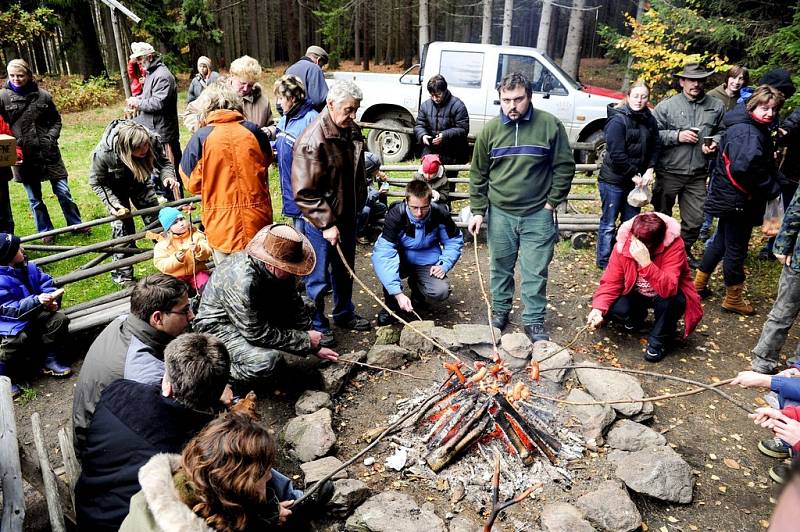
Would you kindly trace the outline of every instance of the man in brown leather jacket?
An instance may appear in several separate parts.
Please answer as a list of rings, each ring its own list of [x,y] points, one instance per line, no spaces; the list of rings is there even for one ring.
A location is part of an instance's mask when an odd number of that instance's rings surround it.
[[[316,267],[305,279],[307,295],[316,305],[311,327],[323,333],[320,345],[327,348],[336,344],[324,308],[324,298],[330,283],[333,293],[333,321],[338,327],[351,330],[364,331],[371,329],[370,321],[356,315],[352,299],[352,281],[334,246],[339,245],[350,266],[354,267],[356,235],[356,216],[366,201],[367,189],[364,171],[363,136],[354,121],[363,96],[361,91],[352,81],[340,80],[329,90],[324,110],[305,130],[295,143],[292,168],[292,187],[296,203],[304,215],[296,227],[309,238],[317,256]]]

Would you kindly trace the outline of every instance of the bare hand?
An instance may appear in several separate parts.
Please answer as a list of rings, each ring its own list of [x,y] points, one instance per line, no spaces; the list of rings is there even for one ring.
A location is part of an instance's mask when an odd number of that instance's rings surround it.
[[[792,260],[790,255],[784,255],[774,254],[775,258],[783,265],[786,266],[790,266],[791,264],[791,260]]]
[[[48,293],[42,293],[37,296],[37,297],[39,301],[42,305],[49,306],[54,300],[52,294]]]
[[[554,210],[554,207],[548,203],[546,203],[544,207],[545,210],[552,211]]]
[[[414,310],[410,299],[404,293],[401,293],[394,295],[400,309],[406,312],[411,312]]]
[[[185,250],[181,250],[177,252],[176,252],[175,256],[178,261],[183,262],[184,258],[185,258],[186,252]]]
[[[716,152],[717,148],[717,143],[712,141],[711,145],[707,146],[704,144],[701,148],[702,152],[707,155]]]
[[[587,324],[592,330],[596,330],[602,325],[603,321],[603,315],[601,311],[597,309],[592,309],[587,317]]]
[[[800,422],[799,422],[781,414],[781,417],[776,419],[776,422],[773,427],[774,434],[793,447],[800,441]]]
[[[474,215],[470,220],[468,224],[468,229],[472,235],[478,235],[483,222],[483,215]]]
[[[646,186],[653,182],[654,180],[654,169],[652,168],[648,168],[642,176],[641,184],[642,186]]]
[[[337,361],[339,356],[336,352],[330,349],[322,346],[316,354],[317,357],[324,360]]]
[[[431,267],[430,271],[430,275],[438,279],[442,279],[445,277],[446,273],[442,266],[438,265],[435,265]]]
[[[340,240],[340,233],[338,227],[333,226],[323,231],[323,236],[331,245],[335,247]]]
[[[643,176],[639,174],[638,174],[634,176],[633,175],[632,180],[636,187],[638,187],[642,185],[643,180]]]
[[[169,177],[163,180],[163,186],[167,189],[172,189],[180,185],[178,182],[175,178]]]
[[[650,253],[645,245],[635,237],[631,237],[631,240],[629,250],[631,255],[641,268],[648,266],[651,262]]]
[[[232,389],[230,385],[226,385],[220,398],[220,402],[227,408],[230,408],[232,405],[234,395]]]
[[[800,369],[799,369],[795,367],[791,367],[778,373],[777,376],[790,378],[793,377],[800,377]]]
[[[315,330],[309,330],[308,333],[310,339],[311,347],[316,349],[318,347],[322,337],[322,332]]]
[[[376,171],[375,177],[378,181],[383,182],[387,181],[388,177],[386,173],[382,171],[378,171],[377,173]]]
[[[762,407],[756,409],[755,413],[749,414],[747,416],[753,419],[755,424],[760,425],[765,428],[771,428],[772,422],[776,417],[784,415],[779,410],[769,407]]]
[[[762,374],[752,371],[741,371],[730,384],[733,385],[737,385],[744,388],[749,387],[770,387],[771,376]]]
[[[442,144],[443,140],[443,137],[441,133],[432,139],[431,143],[434,145],[438,145]]]
[[[440,194],[438,191],[434,190],[432,190],[432,195],[431,200],[434,202],[438,202],[440,198]]]
[[[131,108],[136,109],[138,109],[139,106],[138,97],[132,96],[126,99],[126,105]]]
[[[678,136],[678,142],[681,143],[695,144],[698,142],[699,138],[698,134],[691,130],[680,130]]]
[[[283,501],[279,502],[279,515],[278,519],[280,524],[285,524],[288,518],[292,515],[292,511],[289,509],[294,502],[294,500],[289,500],[287,501]]]
[[[431,138],[433,138],[429,135],[424,135],[422,138],[422,143],[427,146],[429,146],[431,142]]]

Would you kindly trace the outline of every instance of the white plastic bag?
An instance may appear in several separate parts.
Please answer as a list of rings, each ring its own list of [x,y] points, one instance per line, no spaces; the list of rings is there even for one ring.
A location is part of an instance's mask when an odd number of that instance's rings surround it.
[[[771,237],[777,235],[782,224],[784,213],[782,197],[783,196],[779,195],[775,198],[767,202],[762,225],[762,233],[767,236]]]
[[[627,198],[628,204],[633,207],[642,207],[650,203],[652,197],[652,193],[646,185],[638,185],[630,192]]]

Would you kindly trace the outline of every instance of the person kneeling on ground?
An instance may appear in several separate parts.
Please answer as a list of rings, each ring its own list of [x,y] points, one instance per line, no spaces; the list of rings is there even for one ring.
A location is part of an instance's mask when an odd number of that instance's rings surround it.
[[[66,343],[69,320],[59,309],[62,290],[57,290],[51,277],[34,264],[26,260],[18,236],[0,232],[0,376],[8,375],[9,365],[20,363],[22,358],[29,359],[37,354],[37,348],[40,344],[45,350],[43,372],[58,377],[65,377],[71,374],[71,368],[60,362],[57,353]],[[11,389],[12,396],[18,395],[21,389],[13,383]]]
[[[658,362],[664,358],[667,344],[673,339],[679,318],[685,314],[685,337],[691,333],[702,318],[703,311],[699,296],[694,286],[680,232],[680,224],[671,217],[658,213],[643,213],[621,225],[607,268],[593,297],[592,309],[587,318],[588,326],[598,328],[606,317],[622,322],[626,330],[634,331],[643,325],[649,307],[654,307],[655,321],[648,337],[648,343],[644,359],[650,362]]]
[[[201,294],[210,277],[206,263],[212,256],[212,251],[204,234],[186,220],[183,213],[174,207],[164,207],[159,212],[159,219],[166,233],[155,245],[153,261],[157,269],[165,274],[173,276],[183,281],[197,292]]]
[[[448,298],[450,294],[450,285],[446,275],[460,258],[464,243],[462,233],[456,226],[445,207],[432,202],[432,189],[426,182],[413,180],[407,184],[405,201],[394,203],[389,209],[385,219],[384,228],[373,249],[372,261],[375,272],[383,287],[385,303],[395,312],[399,310],[410,312],[425,306],[428,300],[440,302]],[[382,308],[377,319],[379,325],[387,325],[397,320]],[[407,276],[411,295],[411,299],[402,292],[401,280]]]
[[[741,371],[730,385],[738,385],[743,388],[752,387],[770,388],[775,394],[780,408],[790,405],[795,406],[800,403],[800,369],[795,365],[774,375],[766,375],[753,371]],[[790,458],[792,454],[792,447],[778,436],[761,440],[758,445],[759,452],[767,456],[782,459]],[[788,476],[789,467],[785,464],[778,464],[770,468],[770,477],[777,482],[783,484]]]
[[[787,406],[781,409],[766,407],[758,408],[755,413],[748,415],[753,419],[754,423],[773,431],[774,437],[784,442],[791,449],[790,455],[796,457],[800,451],[800,406]],[[770,476],[776,483],[783,484],[788,479],[790,467],[788,464],[779,464],[770,468]],[[759,445],[759,449],[763,451]]]
[[[170,342],[164,351],[164,373],[159,387],[120,378],[103,391],[86,436],[86,448],[82,462],[82,471],[75,488],[76,513],[78,530],[117,531],[128,512],[130,499],[140,488],[138,481],[138,469],[157,453],[176,453],[223,409],[223,394],[229,374],[230,357],[223,343],[209,334],[187,333]]]
[[[290,226],[283,224],[273,224],[262,228],[249,243],[244,251],[235,253],[218,266],[205,288],[194,325],[196,330],[213,334],[223,341],[231,355],[231,376],[236,382],[243,383],[267,376],[272,373],[280,359],[287,353],[303,356],[314,354],[321,359],[336,360],[339,355],[330,349],[320,347],[321,333],[312,329],[310,317],[295,284],[295,276],[307,275],[314,268],[316,256],[308,239]]]

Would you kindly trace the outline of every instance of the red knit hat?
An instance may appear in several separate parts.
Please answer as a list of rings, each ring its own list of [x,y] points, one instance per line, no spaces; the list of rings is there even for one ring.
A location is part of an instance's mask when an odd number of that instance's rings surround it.
[[[438,173],[441,163],[440,158],[438,154],[426,154],[422,159],[422,172],[426,174],[433,174]]]

